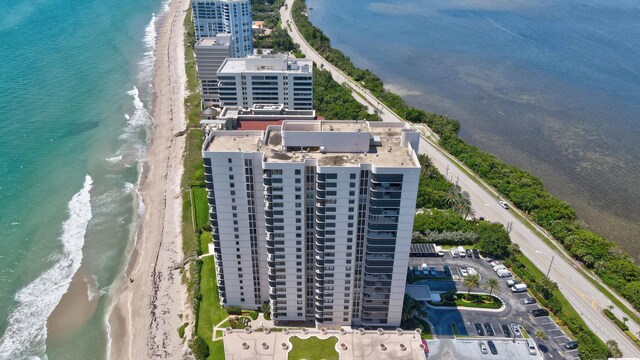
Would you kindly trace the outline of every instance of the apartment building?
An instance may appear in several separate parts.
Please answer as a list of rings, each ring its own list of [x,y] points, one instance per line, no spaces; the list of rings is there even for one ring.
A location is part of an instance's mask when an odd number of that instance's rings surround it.
[[[420,138],[418,133],[405,125],[359,121],[311,121],[285,120],[282,124],[269,126],[265,131],[211,131],[206,138],[202,151],[213,235],[213,244],[220,300],[223,305],[236,305],[246,308],[259,308],[264,301],[270,301],[273,318],[277,324],[314,320],[318,326],[335,327],[346,325],[369,326],[396,326],[400,325],[420,169],[417,153]]]
[[[219,107],[220,105],[218,86],[217,71],[226,58],[231,57],[232,36],[228,34],[220,33],[212,37],[204,37],[197,41],[194,48],[196,59],[196,64],[199,76],[202,104],[204,108],[212,106]]]
[[[220,67],[217,74],[221,105],[227,107],[240,107],[247,108],[262,104],[283,104],[285,108],[292,110],[313,110],[313,69],[311,60],[290,58],[285,55],[256,55],[243,58],[227,58]]]
[[[233,43],[231,49],[231,56],[238,57],[243,57],[253,53],[252,32],[251,4],[250,0],[192,0],[192,12],[196,41],[206,37],[213,37],[220,33],[230,34],[233,38]]]

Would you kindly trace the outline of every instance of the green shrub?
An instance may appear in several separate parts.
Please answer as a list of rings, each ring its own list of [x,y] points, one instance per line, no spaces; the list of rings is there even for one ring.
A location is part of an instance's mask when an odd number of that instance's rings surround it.
[[[195,338],[190,344],[190,348],[196,360],[204,360],[208,358],[209,356],[209,348],[207,344],[203,339],[199,337],[195,337]]]
[[[186,322],[178,328],[178,333],[180,338],[184,338],[185,333],[185,329],[188,325],[188,323]]]
[[[226,306],[225,309],[229,315],[240,315],[242,312],[241,308],[239,306],[235,306],[235,305],[233,306]]]
[[[256,320],[258,317],[258,312],[256,311],[251,311],[250,314],[250,316],[252,320]]]

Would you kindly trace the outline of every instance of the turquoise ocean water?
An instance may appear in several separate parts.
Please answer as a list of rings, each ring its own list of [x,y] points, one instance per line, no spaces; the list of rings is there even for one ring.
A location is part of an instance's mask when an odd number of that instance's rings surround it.
[[[137,215],[143,211],[137,204],[136,192],[140,161],[145,157],[153,59],[155,14],[161,13],[166,5],[160,0],[94,0],[82,1],[60,0],[0,1],[0,359],[44,358],[55,359],[100,359],[106,356],[108,339],[105,315],[110,287],[123,267],[128,247],[134,234]],[[97,304],[80,326],[62,334],[48,334],[46,324],[48,318],[66,291],[74,275],[81,277],[89,286],[86,296]],[[51,337],[57,337],[56,343],[47,343]]]
[[[352,58],[355,64],[375,72],[411,105],[455,117],[461,121],[461,135],[469,142],[539,176],[553,193],[570,202],[591,227],[617,242],[633,256],[640,260],[640,118],[640,3],[636,0],[558,0],[554,1],[496,0],[307,0],[310,20],[330,37],[333,45]]]

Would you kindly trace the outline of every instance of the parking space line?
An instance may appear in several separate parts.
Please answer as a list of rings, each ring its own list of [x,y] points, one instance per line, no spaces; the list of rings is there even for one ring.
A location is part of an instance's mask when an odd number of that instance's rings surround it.
[[[556,331],[562,331],[562,329],[558,327],[558,328],[547,330],[546,330],[547,332]]]
[[[552,324],[556,325],[554,324],[556,323],[552,321],[552,322],[545,323],[539,324],[538,325],[542,326]]]
[[[563,337],[568,339],[569,338],[565,335],[559,335],[561,336],[557,336],[553,337],[554,339],[561,338]]]

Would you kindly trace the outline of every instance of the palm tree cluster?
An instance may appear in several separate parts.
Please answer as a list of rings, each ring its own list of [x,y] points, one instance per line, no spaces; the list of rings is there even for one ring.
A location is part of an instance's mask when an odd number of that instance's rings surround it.
[[[455,211],[464,217],[465,219],[469,217],[474,215],[470,198],[469,193],[461,190],[460,186],[455,185],[448,190],[446,194],[446,203]]]
[[[467,295],[470,295],[471,290],[477,288],[483,287],[485,289],[489,291],[489,296],[491,296],[493,292],[499,285],[498,280],[494,278],[490,278],[483,283],[481,283],[479,274],[470,275],[466,276],[463,280],[464,285],[469,289]]]

